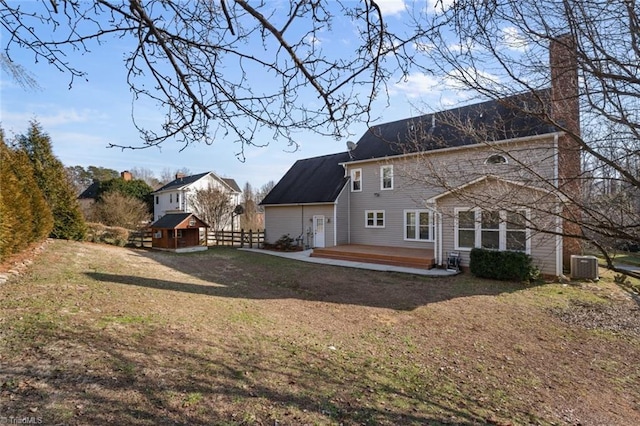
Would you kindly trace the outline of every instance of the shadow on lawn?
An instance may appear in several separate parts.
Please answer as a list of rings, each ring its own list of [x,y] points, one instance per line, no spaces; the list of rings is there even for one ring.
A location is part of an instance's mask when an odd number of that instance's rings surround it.
[[[340,356],[311,349],[300,350],[284,359],[274,359],[256,349],[249,354],[244,346],[224,341],[203,341],[187,336],[168,336],[163,328],[150,328],[129,336],[129,331],[104,330],[76,327],[72,329],[44,329],[39,338],[45,349],[30,352],[27,363],[18,367],[4,366],[1,376],[8,376],[12,385],[2,387],[6,413],[33,413],[45,423],[108,425],[113,424],[149,425],[262,424],[384,424],[484,424],[482,404],[473,398],[458,395],[450,402],[445,391],[439,394],[434,376],[414,377],[423,381],[419,387],[401,388],[393,377],[380,378],[380,372],[373,372],[355,363],[340,362]],[[378,402],[388,398],[402,400],[398,407]],[[463,403],[464,409],[455,408],[457,403]]]
[[[174,270],[188,275],[182,280],[169,280],[129,274],[118,274],[95,272],[86,272],[87,276],[98,281],[220,297],[262,299],[296,298],[302,300],[387,308],[398,310],[410,310],[432,303],[463,297],[482,295],[495,295],[523,290],[524,284],[477,279],[467,273],[459,276],[435,278],[388,272],[373,271],[309,263],[228,249],[181,256],[171,253],[143,252],[141,256],[148,257]]]

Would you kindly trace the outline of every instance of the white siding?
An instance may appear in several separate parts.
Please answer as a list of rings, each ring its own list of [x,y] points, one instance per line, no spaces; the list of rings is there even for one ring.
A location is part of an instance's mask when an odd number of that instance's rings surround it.
[[[230,192],[229,187],[210,173],[198,180],[184,187],[162,191],[154,193],[154,220],[157,220],[168,213],[189,212],[193,212],[192,198],[195,191],[205,189],[210,187],[229,192],[232,206],[234,207],[240,203],[240,194],[235,192]],[[239,225],[239,217],[234,217],[234,229],[238,229]],[[231,230],[231,225],[228,225],[227,230]],[[158,201],[156,204],[156,197]]]

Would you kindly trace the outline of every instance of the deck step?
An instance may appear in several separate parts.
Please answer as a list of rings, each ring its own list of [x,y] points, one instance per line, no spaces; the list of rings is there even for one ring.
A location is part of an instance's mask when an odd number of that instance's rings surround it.
[[[435,263],[435,259],[431,257],[420,257],[401,255],[361,252],[336,251],[329,249],[315,248],[310,256],[315,257],[358,262],[380,264],[425,269],[430,269],[434,267]]]

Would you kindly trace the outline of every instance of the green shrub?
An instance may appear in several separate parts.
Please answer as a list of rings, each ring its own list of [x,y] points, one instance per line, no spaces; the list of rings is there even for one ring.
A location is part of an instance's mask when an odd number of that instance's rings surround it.
[[[474,248],[470,254],[470,269],[473,274],[478,277],[509,281],[530,281],[536,279],[539,274],[536,268],[532,264],[532,257],[522,252],[506,251],[499,251]]]

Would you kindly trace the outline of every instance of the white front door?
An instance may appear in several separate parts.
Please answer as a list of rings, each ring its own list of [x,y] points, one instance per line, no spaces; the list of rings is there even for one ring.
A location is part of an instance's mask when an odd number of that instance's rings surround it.
[[[324,216],[320,216],[314,215],[313,218],[314,242],[314,247],[322,248],[325,247],[325,220]]]

